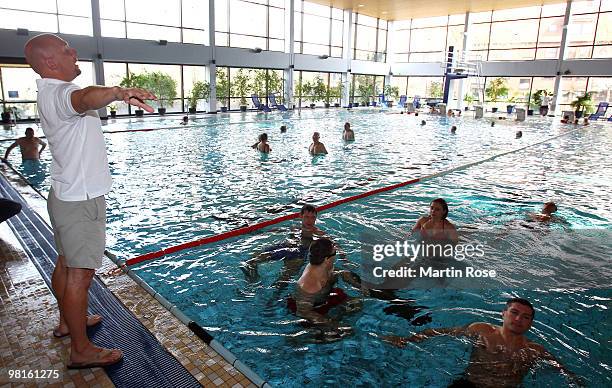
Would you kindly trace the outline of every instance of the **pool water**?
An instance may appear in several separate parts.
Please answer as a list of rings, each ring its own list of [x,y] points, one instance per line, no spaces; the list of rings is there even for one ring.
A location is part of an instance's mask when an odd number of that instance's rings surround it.
[[[272,385],[288,386],[337,386],[343,384],[362,386],[446,386],[463,372],[469,359],[470,344],[444,336],[400,350],[376,339],[375,335],[393,334],[406,335],[430,327],[460,326],[476,320],[499,324],[504,301],[512,294],[530,299],[538,311],[529,338],[543,345],[589,386],[610,386],[610,283],[610,239],[605,234],[611,230],[612,163],[607,157],[612,145],[612,128],[601,124],[577,129],[539,118],[523,123],[498,121],[494,128],[485,120],[399,115],[365,111],[324,113],[209,118],[192,127],[106,135],[114,186],[108,197],[108,248],[124,259],[297,211],[305,201],[319,206],[358,193],[461,166],[564,134],[544,143],[414,185],[333,208],[319,215],[318,225],[344,249],[350,262],[337,262],[337,267],[359,271],[363,233],[389,238],[403,237],[436,196],[448,199],[451,221],[467,236],[482,231],[503,234],[503,243],[485,259],[503,275],[480,289],[409,289],[398,291],[398,297],[414,302],[400,315],[389,302],[365,297],[361,311],[342,317],[342,325],[353,327],[353,334],[333,343],[320,343],[317,334],[303,328],[286,309],[286,299],[295,286],[277,287],[282,262],[261,264],[259,282],[247,282],[238,265],[267,247],[285,241],[291,221],[251,234],[182,252],[137,266],[136,271],[150,285],[205,328]],[[581,263],[599,278],[586,289],[563,289],[563,281],[556,287],[536,287],[534,273],[550,266],[550,260],[563,257],[554,267]],[[567,381],[552,368],[540,367],[525,378],[526,386],[564,385]],[[548,199],[559,204],[558,222],[546,225],[527,223],[526,212],[537,212]],[[306,152],[313,131],[319,131],[330,155],[313,158]],[[265,158],[249,148],[263,130],[269,134],[272,153]],[[577,254],[573,246],[584,246],[582,232],[602,231],[603,236]],[[343,122],[350,121],[358,141],[345,144],[341,139]],[[176,119],[158,123],[135,122],[128,127],[173,126]],[[49,189],[43,167],[37,170],[40,189]],[[448,132],[452,124],[459,126],[456,136]],[[359,292],[340,282],[351,296]],[[280,124],[288,125],[287,134],[279,134]],[[523,139],[514,139],[515,130],[523,130]],[[555,245],[556,236],[563,235],[563,242]]]

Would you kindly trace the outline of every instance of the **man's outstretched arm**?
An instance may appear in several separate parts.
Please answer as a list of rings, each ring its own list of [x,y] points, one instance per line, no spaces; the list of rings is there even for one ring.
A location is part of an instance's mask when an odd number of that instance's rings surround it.
[[[99,109],[115,101],[123,101],[129,104],[143,109],[149,112],[153,112],[153,108],[144,102],[144,100],[157,100],[156,96],[144,89],[136,88],[109,87],[97,86],[90,86],[85,88],[74,91],[71,95],[71,102],[74,109],[77,113],[83,113],[89,110],[94,110]]]
[[[485,331],[491,330],[491,324],[476,322],[467,326],[447,328],[443,328],[427,329],[421,332],[408,337],[394,336],[395,335],[387,336],[382,336],[381,339],[394,345],[400,347],[405,347],[408,342],[418,343],[432,337],[444,335],[449,335],[457,337],[462,336],[470,336],[479,335]]]

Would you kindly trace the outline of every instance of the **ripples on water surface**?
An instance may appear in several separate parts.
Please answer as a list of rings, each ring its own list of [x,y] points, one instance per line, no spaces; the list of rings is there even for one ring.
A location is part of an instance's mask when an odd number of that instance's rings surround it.
[[[510,231],[503,241],[507,250],[494,252],[486,258],[505,274],[488,290],[401,290],[401,298],[414,300],[414,308],[402,316],[390,313],[389,303],[367,298],[362,311],[343,320],[355,328],[354,335],[330,344],[317,344],[285,309],[285,298],[294,286],[282,290],[272,287],[282,267],[280,262],[260,266],[261,282],[248,284],[236,265],[266,246],[284,241],[289,224],[213,245],[181,252],[161,260],[142,264],[136,271],[151,285],[207,329],[263,377],[275,385],[384,385],[445,386],[464,370],[469,358],[469,345],[461,341],[442,337],[400,351],[376,340],[370,334],[406,334],[428,327],[457,326],[477,320],[498,323],[504,299],[513,294],[531,299],[538,311],[529,337],[542,344],[590,386],[610,385],[610,287],[581,291],[543,290],[529,285],[519,271],[544,258],[527,248],[542,246],[548,258],[565,257],[587,261],[591,270],[606,275],[610,272],[610,252],[595,246],[576,255],[571,237],[556,245],[549,231],[611,230],[612,162],[607,158],[612,148],[612,130],[606,125],[593,125],[551,141],[412,186],[338,207],[320,214],[319,225],[342,246],[352,263],[360,261],[360,235],[366,232],[398,238],[413,225],[434,197],[445,197],[450,203],[450,218],[466,236],[479,230]],[[269,121],[249,114],[244,124],[240,115],[199,121],[203,126],[136,133],[119,133],[106,135],[114,185],[108,197],[108,247],[126,258],[297,211],[303,202],[320,205],[348,196],[466,164],[550,138],[576,128],[535,119],[524,123],[499,122],[494,128],[484,121],[359,112],[328,115],[310,112]],[[525,213],[537,211],[548,199],[558,203],[561,222],[548,226],[528,224]],[[530,386],[564,385],[565,379],[552,369],[540,368],[524,382]],[[306,151],[313,131],[319,131],[330,155],[313,159]],[[260,132],[268,131],[272,153],[262,158],[249,148]],[[44,168],[21,167],[32,175],[44,191],[49,187]],[[346,144],[340,140],[343,122],[350,120],[358,141]],[[133,123],[131,127],[174,126],[179,119],[166,119],[157,123]],[[282,136],[278,129],[284,122],[290,129]],[[448,132],[451,124],[459,126],[457,136]],[[522,129],[524,138],[515,141],[514,132]],[[119,124],[111,124],[104,129],[125,129]],[[418,125],[422,118],[429,122],[425,127]]]

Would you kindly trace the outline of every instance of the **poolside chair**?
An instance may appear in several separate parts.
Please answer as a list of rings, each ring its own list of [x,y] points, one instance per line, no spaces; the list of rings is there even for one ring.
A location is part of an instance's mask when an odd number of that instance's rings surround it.
[[[385,95],[381,93],[378,97],[379,99],[379,103],[381,107],[389,107],[388,102],[385,98]]]
[[[420,100],[420,96],[416,96],[415,94],[413,101],[413,106],[417,109],[419,109],[421,106]]]
[[[271,110],[268,106],[261,103],[258,96],[255,94],[253,94],[251,95],[253,103],[258,110],[261,110],[265,112],[271,112]]]
[[[589,120],[597,120],[601,117],[606,115],[605,114],[609,106],[609,102],[600,102],[598,106],[597,111],[589,116]]]
[[[401,95],[398,103],[398,107],[400,108],[404,108],[407,101],[407,96],[405,95]]]
[[[287,111],[287,108],[282,104],[278,104],[276,101],[275,94],[271,94],[269,95],[270,105],[280,111]]]

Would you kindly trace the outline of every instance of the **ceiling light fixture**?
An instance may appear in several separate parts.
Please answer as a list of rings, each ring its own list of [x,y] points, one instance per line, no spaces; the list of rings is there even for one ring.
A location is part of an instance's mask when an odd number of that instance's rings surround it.
[[[358,7],[364,7],[364,5],[363,4],[359,4]]]

